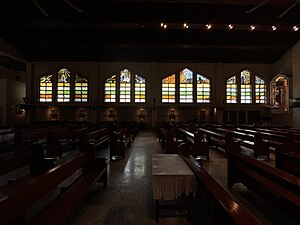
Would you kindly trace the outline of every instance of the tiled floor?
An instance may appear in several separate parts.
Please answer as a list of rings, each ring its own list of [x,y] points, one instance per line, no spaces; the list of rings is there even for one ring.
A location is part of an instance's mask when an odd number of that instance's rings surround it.
[[[127,149],[125,158],[117,161],[112,161],[108,160],[108,187],[103,188],[101,184],[96,184],[93,189],[70,218],[67,225],[151,225],[156,224],[155,219],[155,203],[152,196],[151,155],[157,153],[161,153],[161,148],[158,139],[153,131],[144,131],[139,133],[132,144],[130,149]],[[229,190],[237,198],[254,214],[266,225],[296,225],[276,211],[272,209],[272,206],[265,202],[255,195],[242,185],[235,185],[234,188]],[[227,160],[222,153],[212,148],[210,151],[210,160],[204,162],[204,166],[209,172],[214,177],[226,188]],[[171,209],[161,210],[160,225],[186,225],[191,224],[187,221],[185,210],[179,210],[171,207]],[[97,157],[107,157],[109,154],[109,147],[98,150]],[[273,156],[265,163],[273,164]]]
[[[73,218],[70,220],[69,225],[134,225],[147,225],[156,224],[155,219],[155,203],[152,197],[151,160],[151,155],[157,153],[161,153],[161,148],[154,132],[140,132],[132,143],[131,148],[126,151],[126,158],[116,161],[109,161],[109,180],[108,187],[104,188],[100,185],[96,186],[78,210],[74,214]],[[159,224],[164,225],[182,225],[189,224],[186,218],[179,212],[174,210],[174,212],[167,212],[173,216],[160,218]],[[102,151],[102,156],[106,151]],[[163,211],[161,214],[164,215]]]
[[[151,131],[145,131],[139,133],[132,144],[131,148],[126,151],[126,158],[116,161],[108,161],[109,165],[109,180],[108,187],[104,188],[100,185],[96,185],[93,190],[79,208],[74,213],[68,225],[141,225],[139,224],[147,225],[156,224],[155,219],[155,203],[152,197],[151,156],[154,153],[161,153],[161,148],[155,133]],[[254,214],[266,225],[276,224],[277,225],[296,225],[276,211],[272,209],[272,206],[265,202],[255,195],[242,185],[235,185],[234,188],[228,190],[238,199]],[[209,172],[214,177],[226,188],[227,161],[222,153],[214,149],[210,149],[210,160],[204,162],[204,166]],[[190,224],[185,217],[186,212],[175,209],[161,210],[161,216],[159,224],[164,225],[183,225]],[[99,156],[108,156],[108,148],[98,152]],[[273,165],[273,157],[265,163]]]

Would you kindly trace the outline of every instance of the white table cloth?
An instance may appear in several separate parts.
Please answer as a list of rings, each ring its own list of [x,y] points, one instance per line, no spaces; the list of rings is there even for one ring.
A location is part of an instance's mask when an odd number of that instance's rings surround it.
[[[180,196],[183,192],[187,195],[193,192],[195,188],[196,183],[196,179],[194,174],[189,167],[184,161],[182,157],[178,154],[152,154],[152,173],[153,177],[152,181],[153,185],[153,196],[155,200],[173,200]]]

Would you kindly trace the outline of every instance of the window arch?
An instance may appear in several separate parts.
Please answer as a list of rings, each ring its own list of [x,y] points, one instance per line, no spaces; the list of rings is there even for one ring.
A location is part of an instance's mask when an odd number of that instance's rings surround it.
[[[162,102],[165,103],[175,103],[176,84],[175,80],[176,76],[175,74],[174,74],[167,77],[162,80]]]
[[[131,72],[127,69],[125,69],[120,72],[120,87],[119,92],[120,90],[119,101],[122,102],[127,102],[127,103],[131,102]]]
[[[52,102],[53,80],[52,82],[53,76],[51,75],[48,75],[40,77],[39,97],[39,102]]]
[[[180,82],[179,80],[180,85],[179,89],[179,102],[182,103],[192,103],[193,101],[193,72],[187,68],[186,68],[179,72]]]
[[[253,99],[255,99],[254,103],[261,104],[265,104],[266,102],[266,85],[265,80],[257,75],[253,75],[253,74],[250,70],[246,69],[244,69],[238,74],[240,75],[235,75],[228,78],[227,77],[226,84],[226,103],[237,103],[239,102],[243,104],[249,104],[253,103]]]
[[[179,86],[179,92],[178,96],[179,100],[179,103],[211,103],[211,83],[210,79],[202,75],[195,72],[188,68],[184,68],[184,69],[180,71],[162,79],[162,103],[176,103],[176,87]],[[177,81],[177,74],[179,78]]]
[[[255,103],[267,103],[266,100],[266,82],[261,78],[257,76],[255,76]]]
[[[51,72],[50,75],[42,76],[40,77],[39,88],[39,102],[51,102],[55,99],[56,102],[72,102],[70,101],[79,102],[88,102],[88,79],[81,75],[66,68],[62,68],[58,70]]]
[[[228,78],[226,84],[226,103],[237,103],[237,89],[236,76],[231,76],[233,77]]]
[[[211,94],[210,79],[202,75],[198,74],[197,75],[197,103],[210,103],[211,101]]]
[[[71,78],[69,69],[63,68],[58,71],[57,94],[57,102],[70,102],[70,76]]]
[[[75,92],[74,101],[77,102],[88,102],[88,80],[85,78],[77,74],[75,76]]]
[[[251,72],[248,70],[243,70],[240,74],[240,84],[241,82],[240,91],[240,97],[241,103],[252,103],[252,87],[251,76]]]
[[[146,83],[146,79],[136,74],[135,77],[135,102],[145,102]]]
[[[105,93],[104,102],[116,102],[116,75],[114,75],[112,76],[107,79],[106,78],[104,90]]]
[[[132,71],[131,71],[127,69],[124,69],[120,71],[119,75],[113,75],[106,79],[104,83],[104,102],[117,102],[117,95],[118,97],[118,101],[121,103],[128,103],[132,102],[132,100],[136,103],[145,103],[146,101],[146,79],[140,75],[136,74],[132,77]],[[134,87],[134,90],[132,90],[132,87]]]

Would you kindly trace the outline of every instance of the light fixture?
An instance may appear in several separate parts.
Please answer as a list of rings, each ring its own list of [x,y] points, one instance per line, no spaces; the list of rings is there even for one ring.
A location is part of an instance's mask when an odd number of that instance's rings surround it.
[[[52,107],[51,109],[50,107],[50,120],[54,120],[58,119],[58,114],[57,109]]]
[[[161,27],[165,29],[167,28],[167,24],[161,23]]]
[[[253,25],[251,25],[250,28],[250,30],[255,30],[256,27]]]
[[[233,29],[233,25],[231,24],[228,25],[229,29]]]
[[[299,29],[299,27],[297,26],[293,26],[293,30],[296,31],[300,30]]]
[[[187,29],[189,28],[189,25],[186,23],[184,23],[183,27]]]
[[[211,29],[212,25],[210,24],[206,24],[206,28],[209,29]]]
[[[272,28],[273,32],[274,31],[278,28],[277,27],[273,25]]]

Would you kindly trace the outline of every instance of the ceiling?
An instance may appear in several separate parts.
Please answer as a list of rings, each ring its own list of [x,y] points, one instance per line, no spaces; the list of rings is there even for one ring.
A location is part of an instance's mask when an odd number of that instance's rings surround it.
[[[15,46],[28,61],[118,61],[197,62],[229,62],[252,63],[274,63],[300,39],[300,31],[292,31],[293,26],[300,26],[300,0],[209,0],[189,1],[175,0],[55,0],[2,0],[0,4],[1,8],[0,37]],[[167,24],[167,29],[162,28],[161,23]],[[211,29],[207,29],[206,24],[211,24]],[[183,27],[184,22],[188,25],[188,29]],[[228,24],[232,24],[233,29],[229,29]],[[254,30],[249,29],[251,25],[255,26]],[[271,26],[276,26],[276,30],[272,30]]]

